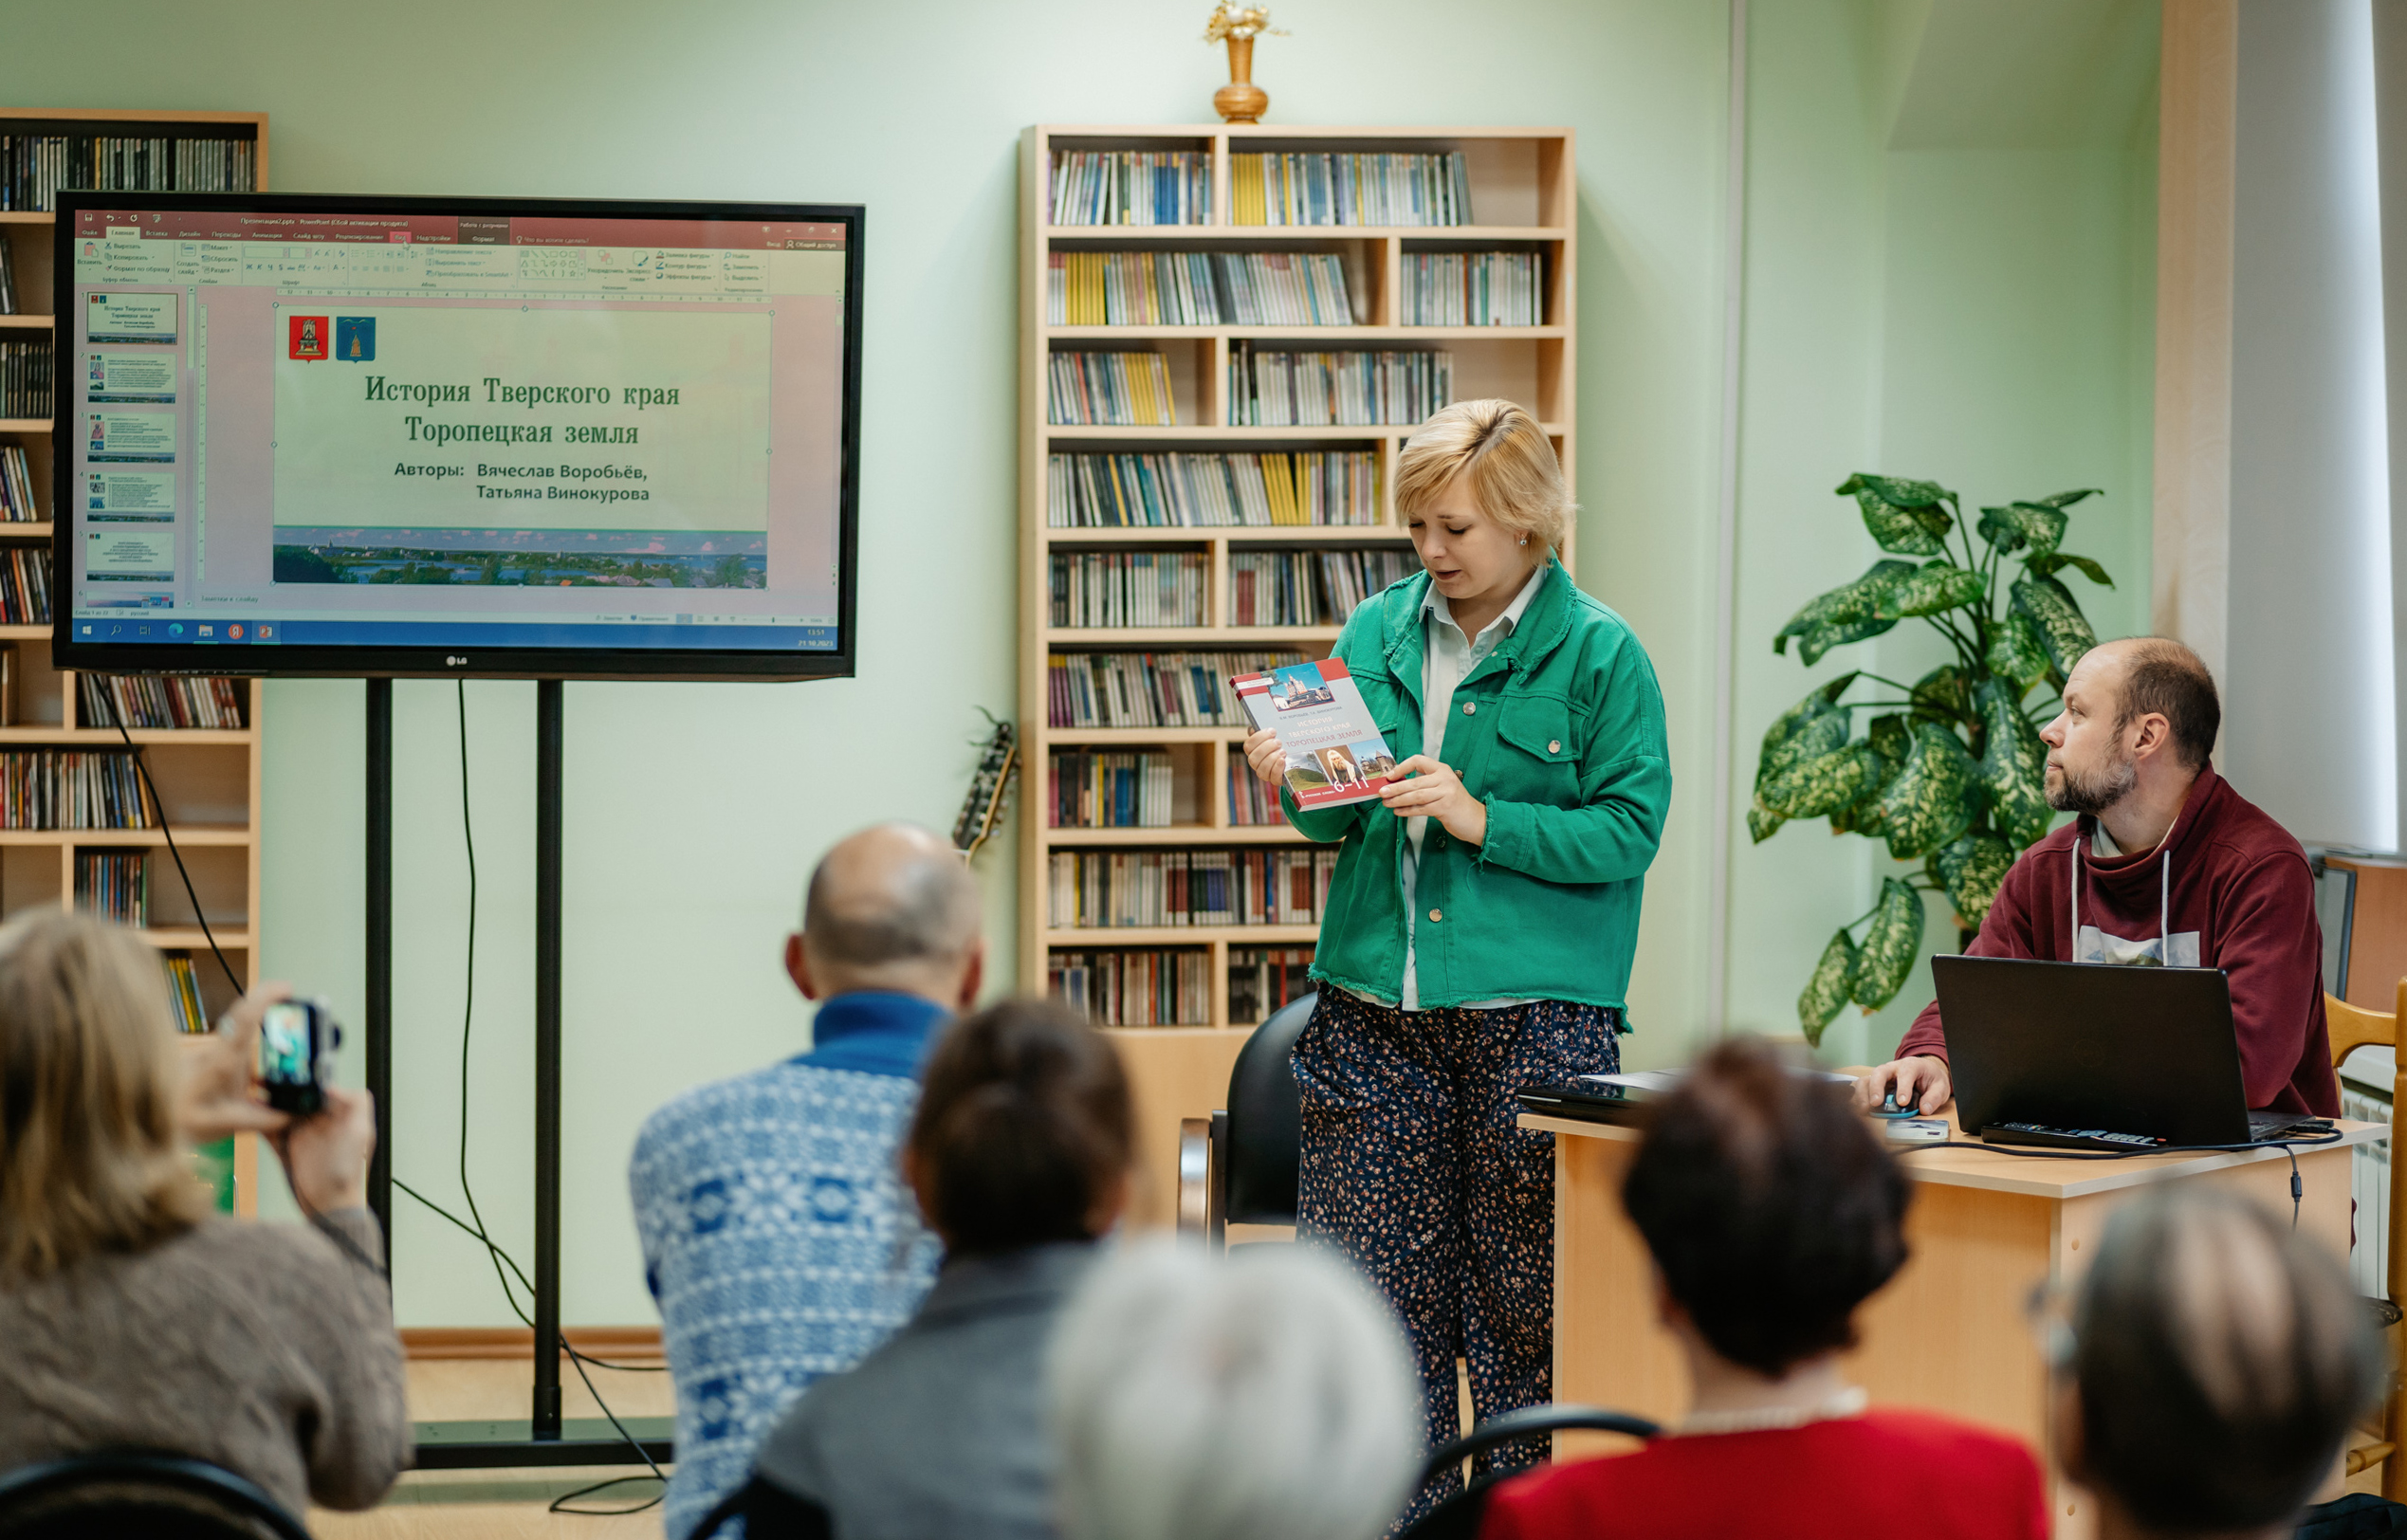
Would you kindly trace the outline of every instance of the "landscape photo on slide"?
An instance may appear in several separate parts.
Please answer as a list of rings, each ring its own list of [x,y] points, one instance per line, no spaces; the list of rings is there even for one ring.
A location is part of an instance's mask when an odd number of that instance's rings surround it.
[[[273,555],[273,581],[279,584],[396,584],[757,590],[767,587],[766,537],[760,532],[523,529],[280,528]]]

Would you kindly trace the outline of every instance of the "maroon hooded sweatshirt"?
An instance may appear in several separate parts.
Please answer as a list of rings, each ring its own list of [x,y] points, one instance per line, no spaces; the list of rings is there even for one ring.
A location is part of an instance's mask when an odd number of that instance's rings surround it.
[[[2125,961],[2141,952],[2173,965],[2218,967],[2227,973],[2248,1106],[2335,1117],[2342,1113],[2338,1082],[2330,1058],[2321,970],[2322,940],[2306,852],[2288,833],[2208,767],[2202,769],[2165,840],[2154,851],[2105,859],[2093,854],[2094,817],[2085,815],[2033,845],[2012,865],[1967,955],[2054,961]],[[1899,1044],[1896,1056],[1948,1056],[1937,1001],[1925,1008]]]

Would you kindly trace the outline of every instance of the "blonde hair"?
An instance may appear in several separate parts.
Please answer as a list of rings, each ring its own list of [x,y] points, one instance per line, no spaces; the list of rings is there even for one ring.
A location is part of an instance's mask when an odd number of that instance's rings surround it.
[[[203,1213],[202,1189],[184,1166],[173,1107],[169,1004],[157,955],[132,932],[83,916],[48,908],[0,926],[0,1276],[41,1277],[98,1251],[137,1251],[189,1228]]]
[[[1453,403],[1431,416],[1403,447],[1397,474],[1396,503],[1400,517],[1407,519],[1422,511],[1459,476],[1467,476],[1469,489],[1484,515],[1512,534],[1538,537],[1551,550],[1560,553],[1570,516],[1576,511],[1551,444],[1532,414],[1513,402],[1492,398]]]

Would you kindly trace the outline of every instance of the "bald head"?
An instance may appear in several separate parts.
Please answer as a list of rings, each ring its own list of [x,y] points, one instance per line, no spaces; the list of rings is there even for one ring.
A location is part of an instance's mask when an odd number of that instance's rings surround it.
[[[810,880],[799,944],[810,978],[797,977],[807,992],[819,998],[862,989],[891,989],[946,997],[964,970],[972,970],[982,945],[980,894],[959,852],[929,831],[906,823],[887,823],[862,830],[836,844],[818,864]]]
[[[2117,731],[2144,716],[2157,715],[2164,718],[2176,760],[2193,773],[2208,763],[2220,725],[2219,696],[2210,671],[2195,651],[2176,639],[2142,635],[2098,644],[2081,658],[2074,672],[2104,688],[2117,702]]]

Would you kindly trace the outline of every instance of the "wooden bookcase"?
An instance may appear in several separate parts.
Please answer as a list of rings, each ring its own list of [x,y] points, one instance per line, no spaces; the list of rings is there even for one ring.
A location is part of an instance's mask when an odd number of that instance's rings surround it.
[[[248,724],[241,730],[131,729],[158,791],[161,807],[217,944],[247,989],[257,976],[260,918],[261,752],[265,688],[256,680],[240,682]],[[234,992],[214,962],[159,829],[139,830],[0,830],[0,917],[46,905],[74,903],[76,857],[85,851],[143,851],[148,856],[146,878],[152,924],[141,933],[160,948],[190,949],[211,1019],[233,1001]],[[0,626],[0,640],[14,648],[16,669],[14,724],[0,727],[0,749],[123,747],[119,730],[84,723],[74,672],[52,667],[50,625]],[[266,114],[80,109],[0,109],[0,134],[234,138],[254,141],[257,188],[268,186],[268,126]],[[54,327],[53,213],[0,210],[0,239],[9,243],[21,314],[0,317],[0,340],[44,331],[55,336],[53,389],[71,389],[71,334]],[[25,448],[37,504],[50,509],[58,486],[50,418],[0,418],[0,442]],[[257,1140],[234,1140],[233,1182],[236,1211],[256,1211]],[[0,545],[52,541],[54,525],[48,522],[0,522]],[[66,603],[64,561],[53,559],[53,614]]]
[[[1140,1222],[1168,1223],[1175,1213],[1178,1123],[1222,1106],[1230,1064],[1256,1022],[1231,1020],[1228,981],[1231,947],[1311,945],[1316,926],[1253,926],[1057,929],[1050,924],[1050,859],[1057,852],[1304,847],[1290,827],[1231,826],[1227,768],[1244,727],[1058,728],[1051,725],[1047,661],[1055,652],[1289,650],[1327,657],[1339,628],[1233,626],[1232,553],[1408,547],[1392,507],[1393,467],[1411,427],[1229,427],[1231,346],[1246,340],[1281,348],[1447,349],[1455,399],[1503,395],[1531,409],[1544,424],[1568,477],[1574,472],[1575,184],[1571,131],[1547,128],[1391,128],[1216,125],[1156,127],[1036,125],[1023,134],[1020,273],[1021,741],[1023,747],[1019,971],[1023,989],[1043,991],[1054,952],[1193,947],[1208,957],[1209,1019],[1177,1026],[1112,1029],[1136,1090],[1144,1176],[1134,1213]],[[1049,525],[1049,457],[1055,453],[1372,449],[1381,467],[1377,524],[1061,528]],[[1049,326],[1048,258],[1070,251],[1332,252],[1342,258],[1363,324],[1348,326]],[[1233,156],[1264,153],[1456,153],[1464,155],[1476,224],[1422,227],[1241,226],[1231,223]],[[1051,561],[1056,553],[1134,549],[1203,552],[1209,571],[1203,627],[1111,630],[1051,626]],[[1209,222],[1180,225],[1050,225],[1053,156],[1060,151],[1193,152],[1210,157]],[[1167,828],[1050,828],[1049,766],[1056,747],[1168,751],[1180,807],[1194,816]],[[1416,251],[1536,253],[1541,325],[1440,327],[1404,324],[1403,265]],[[1049,419],[1049,359],[1055,352],[1098,346],[1152,348],[1165,354],[1176,404],[1174,427],[1058,426]]]

